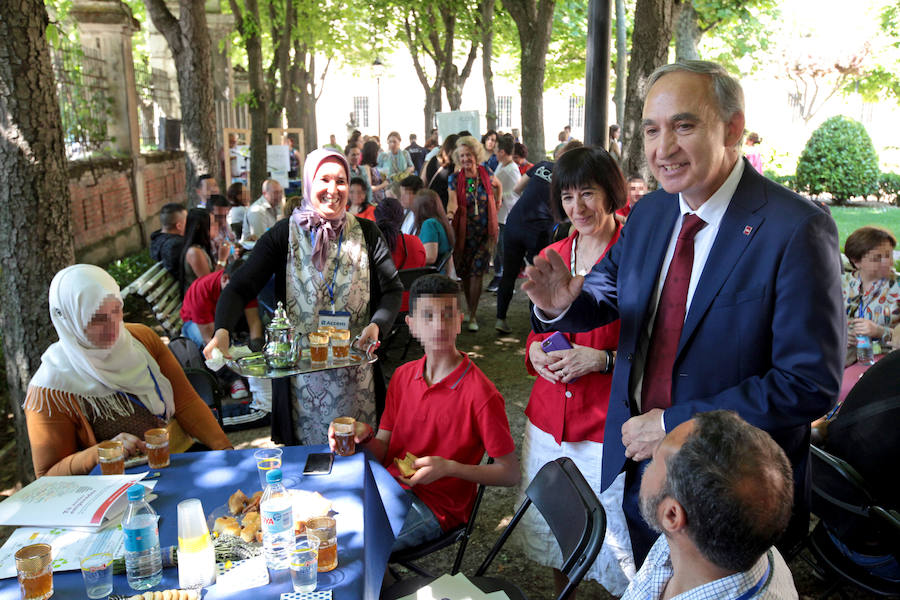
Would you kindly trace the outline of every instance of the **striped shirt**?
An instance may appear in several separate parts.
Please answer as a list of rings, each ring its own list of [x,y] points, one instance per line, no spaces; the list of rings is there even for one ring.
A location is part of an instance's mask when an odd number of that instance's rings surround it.
[[[776,548],[772,547],[747,571],[721,578],[692,589],[671,599],[673,600],[776,600],[797,599],[798,595],[789,568]],[[673,570],[668,543],[664,535],[660,535],[648,555],[643,565],[631,582],[621,600],[657,600],[661,598],[667,584],[673,575]]]

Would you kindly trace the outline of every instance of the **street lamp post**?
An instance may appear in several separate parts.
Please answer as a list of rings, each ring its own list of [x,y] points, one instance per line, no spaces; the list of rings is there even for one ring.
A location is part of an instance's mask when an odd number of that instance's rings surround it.
[[[384,65],[377,56],[372,64],[373,72],[376,78],[377,92],[377,113],[378,135],[380,141],[381,139],[381,118],[380,95],[380,80],[384,72]]]

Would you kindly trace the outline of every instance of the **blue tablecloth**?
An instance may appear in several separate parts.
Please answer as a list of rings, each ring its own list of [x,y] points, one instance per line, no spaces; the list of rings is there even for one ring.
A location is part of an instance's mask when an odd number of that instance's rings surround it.
[[[350,457],[336,456],[331,475],[302,475],[307,453],[328,451],[325,446],[314,447],[284,447],[282,470],[288,487],[319,492],[333,503],[337,523],[339,567],[332,572],[318,574],[318,590],[333,590],[333,600],[377,599],[391,546],[402,525],[409,506],[407,495],[385,469],[365,454],[359,453]],[[154,491],[159,496],[151,504],[160,516],[159,530],[161,546],[177,545],[177,503],[188,498],[199,498],[207,515],[227,502],[230,495],[239,487],[249,496],[260,488],[253,449],[230,451],[215,451],[172,455],[170,467],[160,470],[161,475]],[[281,593],[293,591],[289,571],[270,571],[270,584],[263,587],[229,593],[215,585],[206,589],[204,598],[211,600],[225,598],[279,599]],[[87,597],[80,571],[54,573],[55,598],[76,600]],[[16,579],[0,580],[0,600],[12,600],[20,598]],[[154,589],[178,588],[178,569],[164,569],[162,583]],[[114,576],[114,594],[134,594],[123,575]]]

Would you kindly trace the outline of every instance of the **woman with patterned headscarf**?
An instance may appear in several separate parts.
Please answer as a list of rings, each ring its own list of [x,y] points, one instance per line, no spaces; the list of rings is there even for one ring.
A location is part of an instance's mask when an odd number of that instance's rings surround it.
[[[289,218],[278,222],[259,239],[244,267],[237,271],[223,291],[217,306],[214,338],[204,351],[209,357],[216,346],[227,356],[230,343],[230,336],[247,302],[254,298],[274,275],[275,296],[283,302],[292,323],[305,345],[307,333],[318,330],[319,318],[333,314],[346,319],[352,334],[359,334],[359,346],[364,348],[389,330],[399,309],[403,289],[391,257],[391,251],[374,222],[357,218],[346,211],[349,189],[349,167],[344,155],[333,151],[320,149],[308,155],[303,168],[304,201]],[[308,445],[326,443],[328,427],[333,418],[344,415],[366,422],[376,422],[376,384],[379,391],[379,406],[383,406],[383,382],[377,362],[374,368],[367,364],[323,371],[273,380],[272,439],[279,443]]]
[[[192,436],[211,449],[230,449],[231,444],[210,410],[188,381],[175,357],[152,330],[141,324],[123,323],[121,294],[118,285],[106,271],[93,265],[78,264],[65,268],[54,276],[49,291],[51,319],[59,339],[42,355],[40,367],[30,382],[24,407],[36,476],[88,474],[98,463],[97,443],[108,440],[121,441],[127,457],[144,450],[143,436],[147,429],[162,427],[169,429],[171,452],[183,452],[194,444]]]

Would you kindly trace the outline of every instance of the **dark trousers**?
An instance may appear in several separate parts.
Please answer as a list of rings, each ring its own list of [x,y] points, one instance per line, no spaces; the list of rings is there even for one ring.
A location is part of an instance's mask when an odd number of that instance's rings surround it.
[[[493,264],[494,272],[496,277],[502,277],[504,270],[504,236],[505,224],[497,224],[499,229],[498,234],[498,238],[493,257]]]
[[[549,244],[549,232],[536,233],[531,230],[509,224],[503,230],[503,272],[497,295],[497,318],[505,320],[515,287],[515,283],[522,266],[524,259],[531,263],[536,255]]]
[[[639,495],[641,480],[644,471],[649,463],[649,459],[638,463],[628,459],[625,466],[625,485],[623,503],[623,508],[629,532],[636,569],[640,569],[652,546],[660,534],[653,532],[641,515]]]

